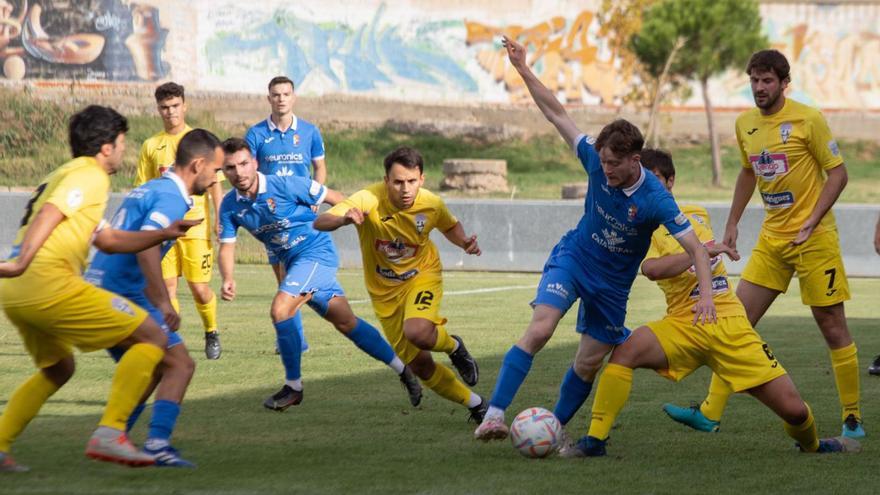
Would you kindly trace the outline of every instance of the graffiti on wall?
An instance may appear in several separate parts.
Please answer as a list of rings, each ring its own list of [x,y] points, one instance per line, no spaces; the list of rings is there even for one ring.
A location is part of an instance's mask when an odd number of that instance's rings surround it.
[[[568,102],[590,102],[613,103],[621,90],[613,60],[599,58],[599,41],[595,37],[594,12],[586,11],[581,12],[570,22],[560,15],[529,27],[517,25],[491,26],[477,22],[465,22],[467,34],[466,41],[468,45],[492,45],[488,48],[481,48],[475,55],[481,67],[490,73],[495,81],[503,82],[510,95],[511,101],[525,101],[530,98],[522,80],[507,60],[506,50],[497,42],[503,34],[520,42],[530,51],[528,61],[539,78],[550,90],[561,96]]]
[[[247,70],[265,76],[258,82],[261,87],[271,76],[282,73],[292,78],[299,89],[314,93],[341,92],[362,93],[415,85],[424,88],[443,88],[458,92],[475,93],[477,88],[474,79],[447,53],[431,40],[445,38],[448,30],[457,26],[441,20],[409,25],[390,24],[384,19],[385,9],[383,4],[375,13],[370,21],[360,24],[340,22],[315,22],[286,9],[278,9],[265,19],[254,19],[246,24],[238,24],[234,30],[219,29],[207,39],[204,50],[209,76],[227,76],[231,73]],[[228,21],[229,13],[221,13],[223,17]],[[224,21],[215,17],[213,23]]]
[[[4,77],[10,79],[34,78],[39,79],[82,79],[115,81],[156,80],[167,74],[169,69],[162,56],[167,31],[160,26],[158,8],[115,0],[87,0],[72,2],[65,0],[20,1],[0,0],[0,56]]]

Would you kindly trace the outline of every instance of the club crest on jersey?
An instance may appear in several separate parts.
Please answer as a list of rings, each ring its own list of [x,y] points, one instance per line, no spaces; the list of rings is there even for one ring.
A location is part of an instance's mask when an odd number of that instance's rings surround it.
[[[790,170],[786,153],[772,153],[765,149],[758,155],[750,155],[749,160],[754,170],[756,175],[766,181],[773,181],[776,177],[784,175]]]
[[[627,217],[628,221],[633,222],[637,216],[638,210],[637,206],[635,204],[631,204],[628,208],[627,213]]]
[[[379,253],[383,254],[387,261],[393,263],[397,263],[410,258],[414,257],[419,247],[417,246],[407,244],[402,240],[397,238],[391,241],[377,240],[376,239],[375,248]]]
[[[425,215],[420,213],[416,215],[415,220],[415,224],[417,232],[420,234],[422,233],[425,227],[426,223],[426,217]]]
[[[300,142],[300,136],[297,134],[293,134],[292,138],[293,140],[293,144],[294,146],[298,146]]]
[[[780,125],[780,137],[784,145],[788,140],[792,134],[793,126],[790,122],[785,122]]]
[[[269,211],[274,214],[276,212],[276,208],[277,206],[275,201],[273,198],[269,198],[266,200],[266,204]]]

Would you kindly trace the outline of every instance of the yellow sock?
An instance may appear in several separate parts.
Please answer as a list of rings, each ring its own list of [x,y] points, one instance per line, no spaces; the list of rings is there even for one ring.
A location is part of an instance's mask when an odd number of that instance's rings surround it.
[[[170,302],[175,311],[179,314],[180,312],[180,305],[179,301],[177,297],[172,297],[174,298],[170,298]]]
[[[811,410],[808,404],[804,403],[807,408],[808,416],[806,420],[801,425],[791,425],[785,422],[783,424],[786,433],[798,443],[804,451],[811,452],[815,452],[819,446],[819,440],[817,430]]]
[[[11,396],[0,418],[0,452],[9,453],[12,444],[27,425],[37,414],[42,406],[59,388],[40,371],[38,371],[16,389]]]
[[[205,304],[200,304],[196,301],[195,305],[196,309],[202,321],[205,332],[209,333],[217,331],[217,320],[216,316],[217,300],[213,293],[210,301]]]
[[[842,410],[842,420],[846,419],[852,413],[856,418],[861,419],[859,402],[860,398],[860,389],[859,368],[856,345],[853,343],[845,347],[830,350],[830,355],[840,402]]]
[[[611,363],[606,366],[599,379],[596,393],[592,409],[592,417],[588,435],[601,440],[607,439],[615,420],[627,401],[632,387],[633,369]]]
[[[726,382],[713,372],[707,396],[700,406],[701,413],[708,419],[715,421],[720,421],[729,398],[734,392]]]
[[[425,386],[432,390],[439,395],[451,401],[465,405],[467,404],[471,395],[470,389],[457,379],[453,372],[449,368],[437,362],[435,372],[428,380],[424,381]]]
[[[155,367],[162,359],[165,351],[154,345],[145,343],[138,343],[129,348],[118,363],[113,379],[105,412],[99,424],[114,429],[125,431],[128,418],[135,407],[140,401],[152,378]]]
[[[443,325],[436,325],[437,335],[437,339],[435,344],[431,350],[435,352],[442,352],[447,354],[452,353],[456,345],[456,341],[448,333]]]

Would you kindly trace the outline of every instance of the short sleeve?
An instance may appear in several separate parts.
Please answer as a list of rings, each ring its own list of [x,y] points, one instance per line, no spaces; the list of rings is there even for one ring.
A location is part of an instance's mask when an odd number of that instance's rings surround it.
[[[320,205],[325,199],[327,192],[327,188],[323,185],[306,177],[293,176],[285,177],[287,185],[287,189],[291,196],[299,203],[314,206]]]
[[[588,174],[593,172],[601,168],[599,156],[594,147],[595,142],[595,138],[584,134],[575,139],[575,150],[577,157]]]
[[[808,147],[810,152],[817,162],[823,169],[828,170],[836,167],[843,163],[843,158],[840,152],[839,147],[832,135],[829,127],[823,115],[817,111],[809,119],[810,124],[808,140]]]
[[[245,140],[247,144],[254,159],[257,159],[258,147],[258,140],[256,130],[256,126],[252,126],[246,133]]]
[[[136,187],[141,185],[154,178],[156,168],[152,162],[149,155],[149,141],[145,141],[142,145],[138,161],[135,180],[133,185]]]
[[[365,189],[353,194],[341,202],[331,208],[326,212],[338,216],[343,216],[352,208],[357,208],[364,212],[368,212],[375,208],[378,203],[378,201],[374,194]]]
[[[106,205],[109,192],[109,177],[96,167],[90,167],[77,170],[64,177],[47,198],[46,202],[55,205],[66,217],[70,217],[83,208],[96,205]]]
[[[751,170],[752,166],[745,148],[742,137],[741,132],[741,128],[738,122],[735,126],[735,134],[741,162],[741,167]]]
[[[671,195],[665,194],[659,197],[656,203],[655,211],[657,220],[667,229],[672,236],[678,239],[693,229],[686,215],[682,213]]]
[[[173,222],[182,219],[189,209],[184,202],[178,197],[167,194],[160,194],[152,204],[150,210],[146,212],[145,217],[141,225],[140,230],[156,230],[166,228]]]
[[[234,208],[232,206],[227,196],[221,204],[221,210],[219,215],[221,230],[219,238],[219,243],[232,243],[236,242],[238,225],[236,221]],[[234,195],[234,192],[229,193]]]
[[[436,200],[437,201],[436,210],[436,219],[435,224],[437,229],[442,232],[445,232],[454,227],[458,222],[458,220],[450,211],[443,200],[438,197]]]
[[[313,161],[316,160],[323,159],[325,156],[325,151],[323,139],[318,128],[316,126],[314,132],[312,139],[310,154]]]

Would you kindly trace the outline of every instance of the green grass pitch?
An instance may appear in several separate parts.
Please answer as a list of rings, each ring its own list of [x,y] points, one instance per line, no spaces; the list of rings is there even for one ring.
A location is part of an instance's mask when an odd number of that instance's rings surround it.
[[[337,493],[672,493],[876,493],[880,427],[880,378],[868,376],[863,370],[880,349],[880,320],[876,309],[880,280],[851,279],[853,298],[847,305],[850,328],[860,349],[863,415],[868,435],[860,455],[814,456],[796,453],[779,420],[750,396],[732,397],[718,434],[695,433],[667,419],[659,407],[668,400],[686,404],[703,398],[709,377],[706,368],[676,385],[646,370],[636,371],[632,396],[612,432],[607,458],[580,460],[522,458],[507,441],[489,444],[476,442],[464,408],[442,400],[428,391],[420,408],[411,408],[395,374],[361,352],[308,309],[304,321],[311,350],[303,359],[305,402],[281,414],[264,410],[260,402],[280,386],[283,376],[268,312],[275,282],[268,266],[237,266],[238,300],[218,305],[224,352],[220,361],[205,361],[200,326],[188,295],[183,295],[184,336],[198,365],[174,436],[174,444],[199,465],[197,470],[133,469],[87,460],[83,454],[86,441],[100,417],[114,368],[104,352],[77,355],[78,373],[45,407],[15,445],[14,456],[33,470],[28,474],[0,476],[0,493],[152,494]],[[529,303],[538,274],[447,273],[443,308],[452,332],[461,335],[482,366],[477,392],[489,396],[504,353],[522,333],[530,317]],[[839,407],[827,350],[794,284],[773,306],[758,328],[813,408],[822,436],[840,435]],[[562,375],[572,360],[577,343],[572,310],[540,355],[507,416],[534,405],[552,409]],[[0,316],[0,407],[4,406],[14,387],[32,373],[32,365],[9,321]],[[631,327],[662,316],[665,306],[660,289],[641,277],[634,286],[627,321]],[[341,271],[340,278],[357,313],[375,323],[359,271]],[[578,437],[586,431],[592,397],[569,426]],[[131,436],[137,442],[143,442],[149,409]]]

